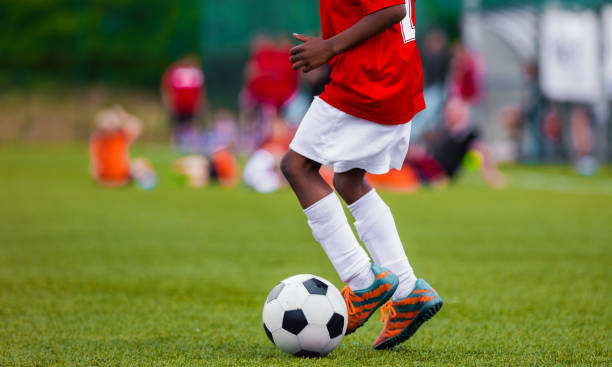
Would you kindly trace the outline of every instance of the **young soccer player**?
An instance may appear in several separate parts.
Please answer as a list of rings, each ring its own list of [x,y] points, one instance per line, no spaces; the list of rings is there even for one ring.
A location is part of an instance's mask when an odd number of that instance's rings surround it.
[[[374,344],[375,349],[390,348],[410,338],[423,322],[435,315],[442,305],[442,301],[433,288],[421,279],[417,279],[406,256],[389,208],[365,180],[365,173],[384,174],[392,168],[400,169],[408,148],[411,127],[409,123],[416,113],[425,108],[420,57],[415,43],[414,0],[319,0],[323,39],[295,34],[295,38],[303,43],[290,50],[294,69],[307,72],[328,62],[332,68],[331,81],[321,95],[312,104],[281,163],[281,168],[303,208],[315,238],[322,246],[342,280],[348,284],[343,291],[349,313],[347,335],[364,324],[377,308],[383,306],[384,327]],[[359,244],[351,230],[339,199],[318,172],[322,164],[334,166],[334,186],[353,214],[358,235],[374,260],[372,264],[368,255]]]

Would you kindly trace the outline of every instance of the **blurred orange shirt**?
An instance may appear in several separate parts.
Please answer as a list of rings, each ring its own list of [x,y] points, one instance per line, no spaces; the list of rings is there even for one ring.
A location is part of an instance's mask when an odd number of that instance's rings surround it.
[[[129,146],[133,139],[127,131],[123,130],[106,132],[97,132],[92,136],[90,144],[90,155],[94,177],[103,184],[125,184],[129,181],[131,176],[130,171]]]

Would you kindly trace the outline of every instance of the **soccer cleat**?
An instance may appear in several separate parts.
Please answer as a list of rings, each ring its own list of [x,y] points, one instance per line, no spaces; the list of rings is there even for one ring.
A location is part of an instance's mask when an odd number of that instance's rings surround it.
[[[377,265],[372,262],[371,269],[375,277],[373,284],[369,287],[358,291],[352,291],[347,284],[342,291],[342,294],[347,306],[348,316],[348,323],[345,335],[349,335],[364,324],[378,308],[385,304],[391,297],[397,288],[399,281],[396,275],[390,271]]]
[[[382,307],[382,320],[385,324],[383,329],[374,344],[374,349],[386,349],[391,348],[407,340],[414,334],[423,323],[431,318],[441,309],[443,302],[434,289],[424,279],[418,279],[413,290],[408,297],[398,301],[390,301]]]

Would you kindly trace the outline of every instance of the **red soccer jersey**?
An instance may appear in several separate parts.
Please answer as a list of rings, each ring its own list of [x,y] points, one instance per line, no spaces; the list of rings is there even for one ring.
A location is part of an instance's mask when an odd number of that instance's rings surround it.
[[[251,59],[253,73],[247,81],[247,89],[258,102],[270,104],[278,108],[282,107],[296,92],[298,85],[298,75],[293,69],[289,60],[290,56],[290,48],[280,48],[275,45],[265,45],[256,50]]]
[[[165,91],[169,98],[170,107],[174,113],[180,116],[191,116],[196,114],[200,108],[204,85],[204,75],[200,68],[194,66],[184,65],[171,66],[164,77],[163,83]]]
[[[335,57],[330,63],[332,69],[331,80],[320,97],[329,104],[353,116],[381,124],[392,125],[407,123],[420,111],[426,107],[422,92],[423,88],[423,75],[420,57],[415,41],[414,0],[319,0],[323,39],[328,39],[352,26],[366,15],[394,5],[405,4],[407,8],[407,15],[404,20],[357,46]]]

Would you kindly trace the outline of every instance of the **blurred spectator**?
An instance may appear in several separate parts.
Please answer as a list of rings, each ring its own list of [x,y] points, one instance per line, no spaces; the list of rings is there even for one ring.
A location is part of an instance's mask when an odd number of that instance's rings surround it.
[[[398,191],[414,191],[422,184],[437,187],[444,187],[453,179],[457,177],[465,163],[479,170],[484,180],[490,185],[496,187],[504,187],[505,179],[499,170],[486,144],[481,140],[479,131],[470,124],[469,106],[460,99],[456,98],[449,101],[445,108],[445,125],[430,134],[424,139],[425,145],[412,144],[406,157],[405,163],[401,171],[393,171],[389,174],[380,176],[368,175],[368,180],[373,186]]]
[[[506,106],[501,111],[501,120],[510,138],[514,141],[515,147],[514,153],[512,157],[522,162],[532,163],[540,161],[551,143],[555,144],[558,139],[552,129],[551,134],[547,135],[546,127],[542,122],[542,113],[543,107],[538,78],[538,69],[536,65],[532,63],[528,63],[523,69],[523,73],[525,80],[525,85],[523,89],[520,105],[514,106]]]
[[[583,175],[592,175],[596,173],[599,167],[599,161],[595,155],[594,118],[594,113],[588,104],[576,103],[549,103],[543,116],[541,133],[545,160],[552,162],[563,162],[569,159],[573,162],[577,171]]]
[[[211,181],[215,181],[224,187],[233,187],[239,182],[240,176],[240,171],[236,157],[228,149],[220,149],[212,154],[209,158],[204,156],[195,154],[179,158],[174,163],[174,169],[178,174],[186,179],[188,187],[199,188],[205,187]]]
[[[413,141],[418,141],[423,134],[427,131],[435,128],[437,123],[441,120],[441,113],[446,97],[447,91],[446,84],[449,70],[450,58],[447,36],[442,30],[432,30],[425,36],[422,51],[422,55],[424,78],[424,97],[427,105],[426,109],[418,114],[413,121],[412,136]]]
[[[442,30],[436,29],[431,31],[425,36],[422,54],[424,74],[424,87],[426,88],[433,86],[443,86],[446,82],[449,70],[450,59],[450,55],[448,47],[448,40],[446,35]]]
[[[95,129],[91,137],[89,151],[90,151],[91,171],[93,177],[100,185],[114,187],[128,185],[133,178],[144,189],[152,188],[156,182],[155,174],[150,163],[144,159],[138,159],[131,162],[129,152],[130,145],[140,134],[142,130],[142,123],[140,119],[128,113],[120,105],[110,109],[100,111],[95,118]]]
[[[203,140],[201,149],[198,149],[199,152],[209,155],[221,149],[226,149],[233,151],[237,148],[239,136],[237,119],[234,113],[229,110],[219,110],[214,114],[211,126],[203,131]]]
[[[559,110],[555,104],[549,103],[545,110],[542,121],[542,139],[544,158],[548,161],[558,161],[564,159],[564,153],[562,145],[563,131]]]
[[[281,108],[287,104],[297,91],[298,83],[298,75],[293,69],[289,60],[292,43],[285,37],[276,39],[263,36],[259,36],[254,38],[251,44],[251,55],[245,67],[245,85],[240,97],[240,101],[243,119],[252,131],[255,147],[259,147],[265,138],[264,133],[270,121],[279,115]]]
[[[595,174],[599,166],[598,161],[594,156],[593,141],[593,134],[592,117],[590,112],[586,106],[582,105],[578,105],[573,108],[570,117],[570,125],[572,141],[573,159],[576,170],[582,175],[591,175]]]
[[[472,53],[468,51],[462,43],[457,43],[453,48],[453,55],[451,63],[449,94],[449,98],[458,98],[470,104],[476,103],[481,97],[483,92],[482,90],[481,75],[482,71],[479,61]]]
[[[527,162],[533,162],[541,159],[542,151],[542,146],[541,108],[541,100],[538,76],[538,67],[534,64],[527,64],[524,69],[524,73],[526,84],[525,93],[523,97],[521,109],[521,115],[524,126],[519,147],[519,154],[518,158],[522,161]]]
[[[186,151],[194,151],[199,139],[196,123],[196,118],[206,104],[205,87],[205,78],[198,59],[194,56],[188,56],[171,65],[164,74],[162,80],[162,95],[165,107],[169,113],[174,126],[175,131],[174,136],[175,142],[180,149]]]
[[[280,118],[275,118],[271,124],[272,128],[271,133],[264,144],[250,156],[244,169],[244,181],[246,185],[261,193],[268,193],[273,192],[287,184],[280,170],[280,162],[282,157],[289,148],[289,145],[295,132],[294,130],[288,127],[284,120]]]

